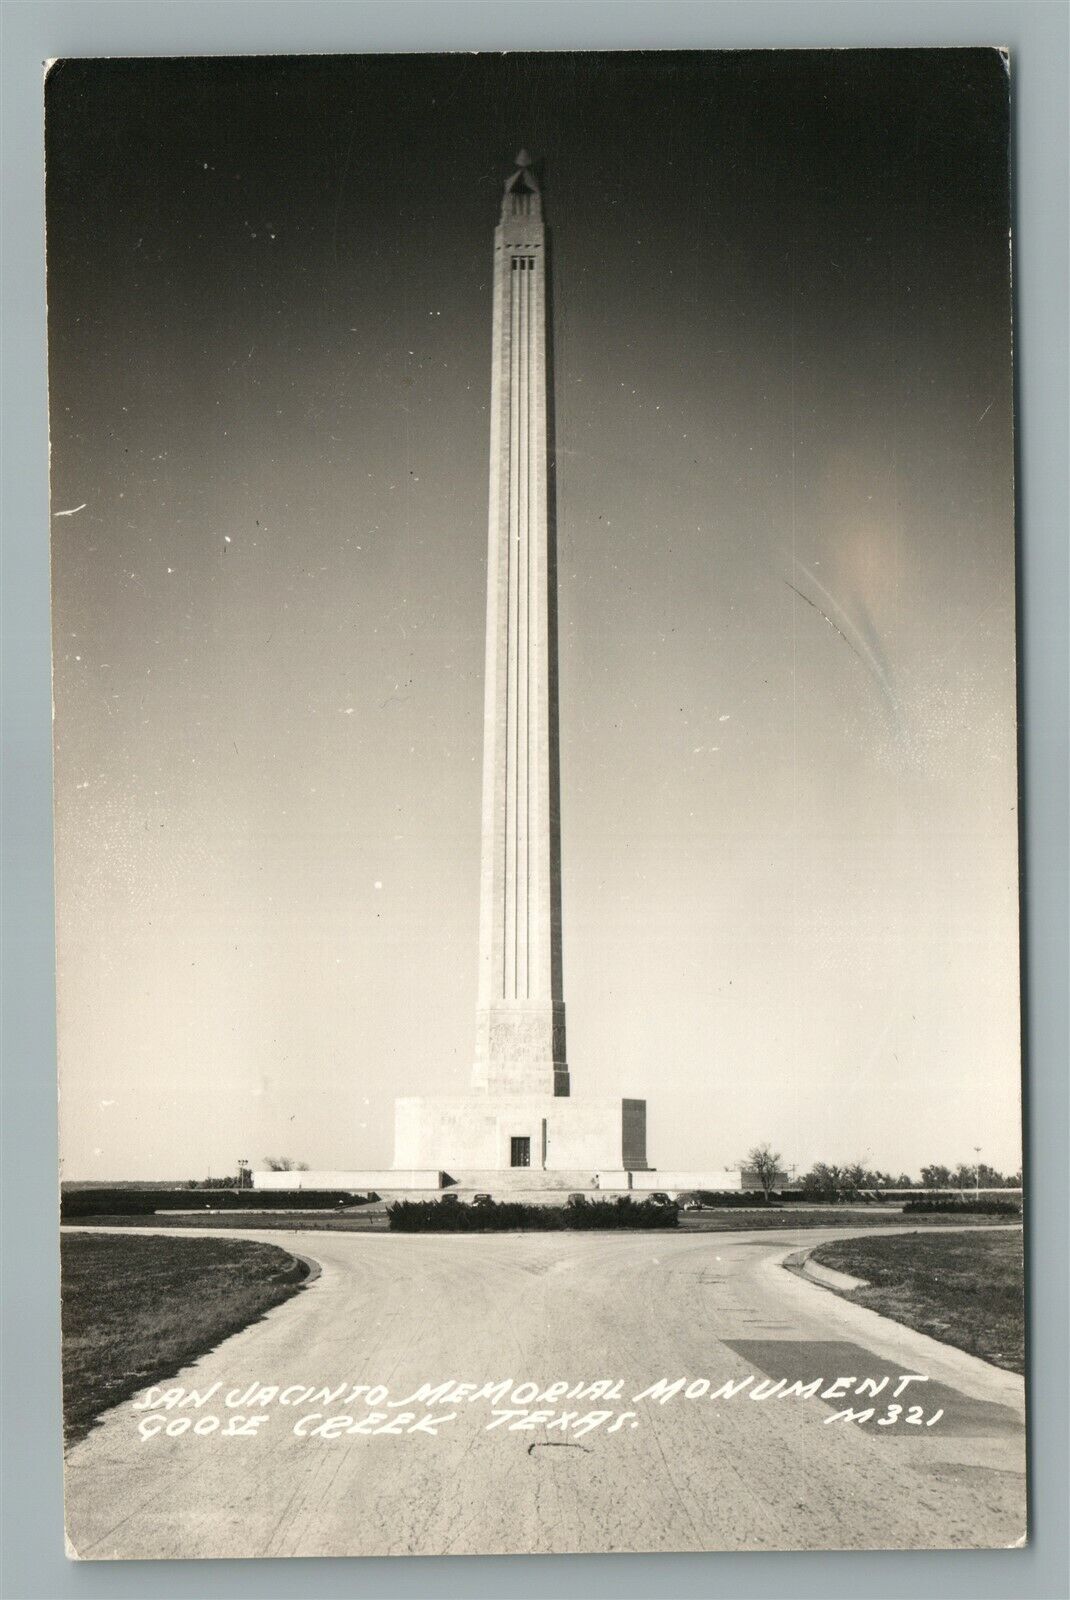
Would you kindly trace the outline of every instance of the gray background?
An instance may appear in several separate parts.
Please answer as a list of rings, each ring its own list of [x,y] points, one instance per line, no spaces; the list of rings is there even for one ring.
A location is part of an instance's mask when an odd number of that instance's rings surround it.
[[[1062,5],[406,5],[387,12],[357,4],[8,4],[3,13],[4,153],[5,1595],[1066,1595],[1066,8]],[[1027,1553],[685,1557],[67,1566],[61,1549],[51,900],[46,394],[41,156],[41,60],[59,55],[375,50],[375,49],[1006,43],[1012,49],[1016,142],[1016,348],[1018,356],[1027,1166],[1031,1176],[1033,1542]]]

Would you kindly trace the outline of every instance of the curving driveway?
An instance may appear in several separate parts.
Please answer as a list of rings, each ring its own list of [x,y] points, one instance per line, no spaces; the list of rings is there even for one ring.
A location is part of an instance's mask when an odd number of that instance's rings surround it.
[[[66,1489],[70,1552],[84,1558],[927,1547],[1013,1544],[1025,1531],[1025,1442],[1023,1381],[850,1304],[782,1268],[792,1251],[865,1231],[853,1228],[753,1234],[546,1234],[447,1236],[258,1231],[249,1235],[313,1257],[323,1268],[313,1285],[176,1376],[174,1388],[222,1387],[200,1407],[168,1411],[167,1420],[221,1416],[218,1431],[141,1438],[134,1404],[118,1406],[67,1456]],[[221,1407],[251,1386],[385,1386],[392,1402],[447,1380],[539,1386],[621,1380],[619,1398],[500,1402],[497,1410],[550,1410],[553,1418],[519,1429],[494,1421],[490,1400],[414,1403],[416,1417],[457,1413],[436,1431],[298,1436],[338,1413],[366,1426],[368,1406],[327,1402]],[[801,1397],[773,1387],[840,1378],[887,1380],[878,1399]],[[918,1404],[923,1421],[877,1423],[902,1374],[924,1375],[893,1403]],[[684,1378],[695,1394],[634,1400],[650,1384]],[[225,1420],[253,1411],[268,1418],[251,1434],[223,1435]],[[843,1408],[876,1408],[870,1421],[827,1420]],[[595,1410],[610,1416],[590,1429],[559,1421]],[[711,1400],[713,1389],[747,1378],[736,1395]],[[379,1404],[393,1425],[406,1408]]]

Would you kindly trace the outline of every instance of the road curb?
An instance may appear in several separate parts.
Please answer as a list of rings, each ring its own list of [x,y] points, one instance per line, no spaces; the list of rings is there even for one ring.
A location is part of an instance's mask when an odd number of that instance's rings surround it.
[[[816,1244],[810,1248],[794,1252],[783,1261],[783,1266],[825,1287],[845,1293],[868,1287],[868,1281],[847,1274],[813,1261],[811,1257],[812,1250],[818,1247]]]
[[[811,1246],[769,1258],[767,1265],[773,1276],[790,1267],[793,1277],[820,1291],[823,1298],[832,1298],[846,1312],[860,1342],[875,1341],[873,1348],[880,1349],[883,1342],[897,1343],[906,1335],[944,1380],[979,1398],[994,1398],[1016,1409],[1024,1426],[1025,1418],[1025,1381],[1024,1376],[935,1337],[833,1290],[827,1282],[811,1278],[801,1267],[805,1258],[824,1241],[817,1241]],[[841,1238],[876,1237],[875,1229],[864,1233],[842,1233]],[[991,1231],[1010,1231],[1007,1224],[995,1224]],[[894,1231],[904,1234],[919,1230],[903,1229]],[[948,1232],[961,1233],[967,1230],[948,1228]]]
[[[319,1279],[322,1273],[322,1264],[312,1257],[278,1246],[297,1263],[305,1267],[305,1275],[300,1281],[300,1288],[306,1288]]]

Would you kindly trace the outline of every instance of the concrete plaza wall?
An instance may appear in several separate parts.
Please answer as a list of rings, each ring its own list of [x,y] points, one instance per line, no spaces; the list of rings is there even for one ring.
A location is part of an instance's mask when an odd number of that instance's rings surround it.
[[[582,1192],[595,1199],[601,1191],[611,1196],[629,1189],[629,1174],[582,1169],[562,1170],[498,1169],[484,1170],[455,1168],[448,1173],[446,1188],[462,1195],[472,1191],[484,1191],[499,1199],[515,1196],[555,1195],[561,1203],[569,1192]]]
[[[440,1189],[442,1174],[439,1169],[406,1170],[375,1169],[359,1171],[349,1170],[279,1171],[255,1170],[252,1174],[253,1190],[269,1191],[288,1190],[338,1190],[363,1193],[369,1190],[412,1189]]]
[[[634,1191],[639,1197],[653,1191],[681,1192],[691,1190],[738,1191],[746,1187],[739,1169],[710,1171],[656,1170],[595,1163],[570,1162],[560,1167],[535,1167],[535,1143],[531,1168],[509,1168],[507,1141],[504,1167],[480,1163],[452,1163],[446,1168],[413,1166],[389,1169],[290,1171],[254,1171],[251,1176],[253,1189],[267,1193],[283,1190],[336,1190],[356,1193],[402,1191],[441,1191],[445,1180],[457,1188],[534,1190],[546,1188],[616,1193]],[[564,1102],[572,1110],[585,1106],[589,1115],[579,1117],[580,1136],[593,1131],[596,1139],[604,1135],[606,1110],[615,1113],[613,1138],[623,1139],[622,1101]],[[509,1127],[524,1129],[516,1121],[515,1097],[510,1097]],[[546,1097],[537,1097],[534,1115],[538,1118],[540,1106],[545,1111]],[[469,1106],[472,1097],[459,1097],[452,1104]],[[419,1100],[410,1103],[423,1107],[441,1103]],[[532,1106],[523,1115],[532,1115]]]
[[[739,1169],[692,1171],[662,1169],[633,1172],[633,1188],[637,1190],[656,1191],[704,1190],[716,1191],[743,1190],[742,1174]]]

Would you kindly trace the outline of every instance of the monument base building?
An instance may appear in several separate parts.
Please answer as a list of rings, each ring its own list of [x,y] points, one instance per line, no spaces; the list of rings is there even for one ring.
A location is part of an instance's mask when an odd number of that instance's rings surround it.
[[[626,1172],[646,1170],[646,1106],[644,1100],[591,1097],[582,1099],[534,1094],[472,1094],[454,1097],[402,1098],[395,1101],[395,1170],[442,1168],[459,1181],[464,1174],[528,1169],[538,1173]]]

